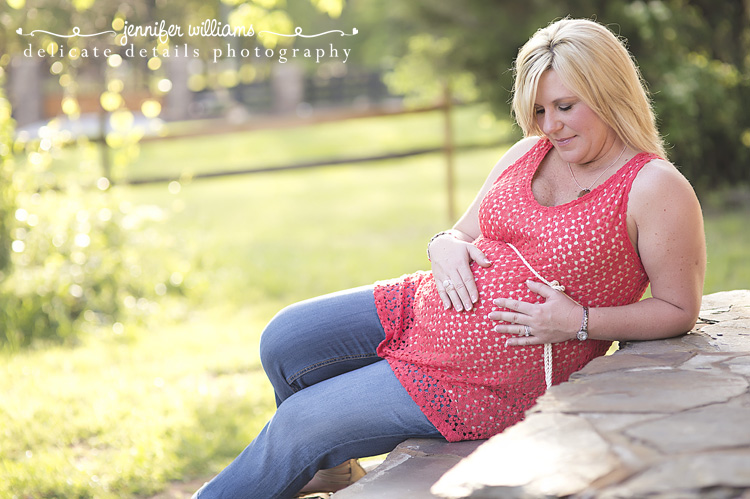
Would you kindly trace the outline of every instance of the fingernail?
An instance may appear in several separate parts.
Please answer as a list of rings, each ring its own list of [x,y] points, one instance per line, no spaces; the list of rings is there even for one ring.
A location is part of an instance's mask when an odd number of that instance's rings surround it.
[[[506,339],[505,346],[507,347],[511,345],[509,345],[510,341],[509,338],[507,341]]]
[[[450,308],[450,305],[444,303],[443,306],[444,306],[444,310],[446,310]]]
[[[475,295],[471,297],[473,303],[477,303],[478,299],[478,296],[475,296]]]

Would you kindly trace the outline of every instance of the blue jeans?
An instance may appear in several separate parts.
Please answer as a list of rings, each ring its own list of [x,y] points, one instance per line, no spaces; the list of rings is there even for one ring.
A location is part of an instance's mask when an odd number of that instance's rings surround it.
[[[313,476],[317,470],[334,467],[349,459],[386,453],[407,438],[443,438],[396,378],[386,361],[376,355],[376,347],[386,337],[376,312],[372,286],[366,286],[301,302],[286,308],[277,314],[262,333],[260,347],[262,364],[275,390],[277,411],[260,433],[231,464],[195,494],[200,498],[241,498],[264,499],[293,497]]]

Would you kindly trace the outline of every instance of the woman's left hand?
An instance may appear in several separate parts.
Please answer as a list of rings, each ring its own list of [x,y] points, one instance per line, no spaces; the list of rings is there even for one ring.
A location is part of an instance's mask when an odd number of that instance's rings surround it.
[[[493,329],[499,333],[510,333],[518,336],[507,340],[506,346],[516,346],[537,345],[547,343],[557,343],[575,338],[581,324],[583,311],[582,306],[564,293],[556,290],[545,284],[532,281],[526,281],[528,288],[545,299],[544,303],[532,303],[502,298],[494,300],[495,305],[508,311],[494,311],[487,315],[489,319],[508,323],[498,325]],[[526,334],[528,326],[528,337]]]

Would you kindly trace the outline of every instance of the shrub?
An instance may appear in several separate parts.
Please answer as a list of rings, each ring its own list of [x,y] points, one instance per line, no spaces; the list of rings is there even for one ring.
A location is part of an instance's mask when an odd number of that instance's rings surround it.
[[[116,192],[79,192],[75,195],[48,190],[41,193],[19,193],[16,226],[12,231],[12,269],[0,286],[0,305],[5,312],[2,319],[3,341],[13,349],[41,340],[58,342],[75,340],[79,334],[95,326],[112,325],[114,333],[122,332],[123,326],[120,321],[144,318],[158,307],[156,300],[180,286],[170,281],[169,261],[152,257],[163,241],[156,229],[144,230],[144,222],[161,218],[161,212],[153,208],[135,208],[126,203],[115,204]]]
[[[175,253],[164,249],[165,241],[156,229],[146,227],[147,222],[164,220],[164,212],[154,207],[137,207],[118,201],[117,189],[110,186],[108,179],[100,177],[85,160],[79,169],[67,176],[52,173],[49,169],[55,149],[62,146],[63,140],[52,126],[45,127],[45,137],[35,142],[14,141],[10,105],[0,92],[0,231],[0,306],[4,313],[0,317],[0,347],[13,350],[40,342],[73,342],[83,333],[104,325],[111,325],[114,333],[123,332],[123,321],[142,319],[158,308],[170,291],[180,293],[182,280],[174,278],[172,267],[184,267]]]

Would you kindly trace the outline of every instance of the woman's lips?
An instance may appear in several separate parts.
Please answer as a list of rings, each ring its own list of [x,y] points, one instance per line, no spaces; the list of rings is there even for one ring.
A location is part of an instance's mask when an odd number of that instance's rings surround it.
[[[563,147],[567,145],[572,141],[574,137],[569,137],[567,138],[561,139],[557,139],[556,142],[558,146]]]

